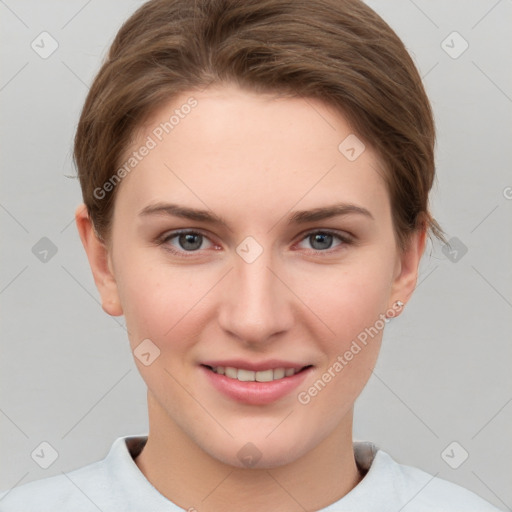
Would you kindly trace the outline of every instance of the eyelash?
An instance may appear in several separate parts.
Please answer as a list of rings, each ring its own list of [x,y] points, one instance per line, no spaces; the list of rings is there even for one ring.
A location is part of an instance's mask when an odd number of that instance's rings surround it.
[[[157,241],[158,245],[165,245],[165,249],[174,255],[185,258],[194,257],[200,250],[191,251],[177,250],[168,244],[169,241],[181,235],[192,234],[201,236],[208,239],[208,236],[199,231],[189,230],[179,230],[164,234]],[[311,249],[308,251],[316,255],[327,256],[337,251],[340,246],[352,245],[355,241],[350,237],[331,230],[321,230],[317,229],[305,233],[299,241],[299,243],[315,234],[323,234],[330,235],[338,239],[341,243],[333,248],[323,250]]]

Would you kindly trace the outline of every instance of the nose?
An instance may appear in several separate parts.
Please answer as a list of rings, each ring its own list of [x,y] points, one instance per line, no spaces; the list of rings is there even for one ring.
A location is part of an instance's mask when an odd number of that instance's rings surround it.
[[[249,263],[237,255],[234,255],[234,267],[224,281],[221,302],[218,313],[218,321],[222,329],[241,342],[247,345],[262,345],[276,339],[277,334],[282,334],[290,329],[294,323],[293,315],[294,309],[293,299],[294,295],[285,284],[286,280],[277,269],[273,268],[270,251],[265,251],[253,262]]]

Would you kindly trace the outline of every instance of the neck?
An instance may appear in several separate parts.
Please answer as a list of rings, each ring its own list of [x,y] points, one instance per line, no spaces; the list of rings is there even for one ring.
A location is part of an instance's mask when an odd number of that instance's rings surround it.
[[[147,443],[135,462],[150,483],[166,498],[186,510],[206,512],[220,512],[228,509],[243,512],[254,512],[264,510],[277,510],[284,512],[317,510],[339,500],[357,485],[362,477],[355,462],[352,441],[352,409],[338,428],[305,455],[289,464],[269,469],[255,469],[233,467],[216,459],[203,450],[160,410],[154,404],[150,409],[150,429]]]

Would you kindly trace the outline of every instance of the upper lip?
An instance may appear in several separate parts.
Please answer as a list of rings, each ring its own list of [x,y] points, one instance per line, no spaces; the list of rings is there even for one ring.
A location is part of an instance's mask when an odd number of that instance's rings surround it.
[[[292,368],[299,370],[307,366],[311,366],[311,365],[275,359],[257,362],[238,359],[232,359],[228,360],[212,360],[201,362],[202,365],[213,367],[230,367],[252,371],[264,371],[269,369],[282,368]]]

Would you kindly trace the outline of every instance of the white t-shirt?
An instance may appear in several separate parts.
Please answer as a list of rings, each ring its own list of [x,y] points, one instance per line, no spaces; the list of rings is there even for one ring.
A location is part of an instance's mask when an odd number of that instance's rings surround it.
[[[34,481],[0,493],[0,512],[180,512],[184,511],[157,491],[145,477],[134,461],[146,442],[148,436],[127,436],[116,439],[107,456],[102,460],[63,474]],[[340,500],[324,508],[320,512],[499,512],[496,508],[475,494],[457,485],[430,475],[418,469],[397,463],[386,453],[370,442],[353,442],[356,463],[366,474],[359,484]]]

